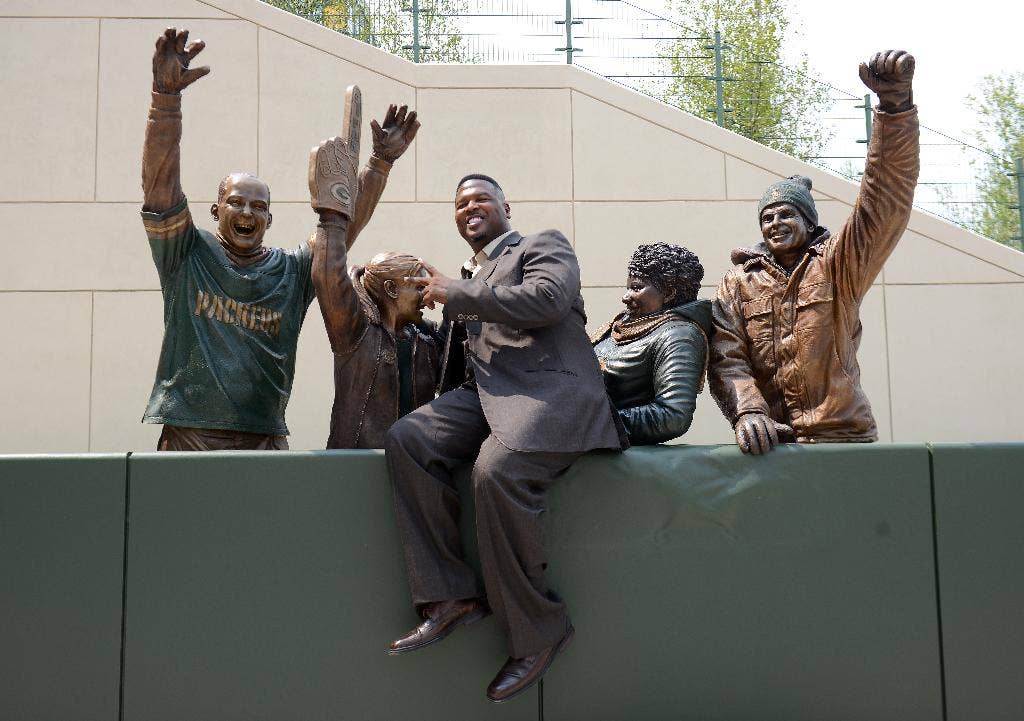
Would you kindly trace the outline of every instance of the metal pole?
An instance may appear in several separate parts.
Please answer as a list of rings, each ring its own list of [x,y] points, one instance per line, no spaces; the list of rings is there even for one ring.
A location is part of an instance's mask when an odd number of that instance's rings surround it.
[[[863,140],[857,140],[858,143],[869,143],[871,139],[873,127],[872,124],[873,120],[871,98],[870,94],[865,94],[863,104],[854,106],[857,108],[863,108],[865,115],[865,126],[866,138]]]
[[[573,53],[582,51],[582,48],[574,47],[572,36],[572,26],[582,24],[582,20],[572,20],[572,9],[571,0],[566,0],[565,9],[565,16],[564,20],[556,20],[554,24],[564,24],[566,33],[566,46],[562,48],[556,48],[556,52],[566,52],[566,64],[572,64],[573,60]]]
[[[412,0],[412,13],[413,35],[413,63],[420,63],[420,43],[419,20],[419,0]]]
[[[1021,250],[1024,251],[1024,158],[1019,157],[1015,159],[1015,173],[1007,173],[1016,179],[1017,198],[1017,205],[1010,207],[1018,210],[1019,232],[1017,239],[1020,244]]]
[[[720,127],[724,127],[724,81],[722,63],[722,53],[721,32],[716,30],[714,34],[715,84],[716,82],[716,122]]]

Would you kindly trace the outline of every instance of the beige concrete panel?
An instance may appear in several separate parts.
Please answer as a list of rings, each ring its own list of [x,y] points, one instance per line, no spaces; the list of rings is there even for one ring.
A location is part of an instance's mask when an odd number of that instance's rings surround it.
[[[910,217],[909,229],[922,235],[1016,274],[1024,278],[1024,253],[974,233],[928,213],[915,210]]]
[[[292,450],[313,450],[325,448],[329,432],[330,418],[334,395],[333,366],[333,357],[318,304],[314,301],[309,310],[298,341],[295,378],[286,413],[286,421],[290,432],[289,445]]]
[[[275,201],[309,201],[307,174],[310,149],[323,140],[341,134],[346,86],[357,84],[362,92],[361,164],[365,164],[372,150],[371,119],[383,120],[389,104],[406,104],[415,110],[416,100],[414,88],[272,31],[261,28],[259,38],[260,59],[259,80],[260,95],[259,172],[269,184]],[[393,166],[383,198],[387,200],[414,200],[416,142]]]
[[[183,92],[182,186],[187,197],[215,197],[219,181],[232,170],[257,171],[257,110],[258,82],[256,26],[244,21],[197,20],[189,22],[190,40],[203,39],[208,45],[194,63],[211,66],[212,74],[197,81]],[[141,155],[152,81],[151,59],[155,40],[168,25],[168,20],[104,20],[101,27],[97,199],[103,201],[141,202]]]
[[[885,302],[883,287],[876,285],[869,290],[862,303],[860,313],[863,329],[861,343],[858,353],[858,361],[861,371],[861,385],[871,404],[881,441],[886,442],[893,440],[890,409],[889,364],[887,350]]]
[[[92,306],[90,293],[30,293],[0,292],[0,317],[4,318],[5,342],[0,345],[0,396],[6,411],[0,419],[0,453],[55,452],[84,452],[89,450],[90,351]]]
[[[787,167],[776,166],[777,170],[769,171],[738,158],[726,155],[726,166],[727,198],[734,200],[759,200],[768,186],[782,179],[795,174],[808,175],[808,166],[792,158],[792,163]],[[830,197],[820,192],[816,186],[812,189],[812,196],[816,199]]]
[[[324,51],[355,64],[403,82],[412,85],[416,66],[410,62],[384,51],[264,2],[253,0],[201,0],[204,4],[247,20],[299,42]]]
[[[0,0],[0,16],[13,17],[61,17],[168,18],[228,18],[233,17],[206,4],[192,0],[44,0]]]
[[[815,189],[826,196],[853,202],[856,195],[855,189],[847,180],[778,152],[738,134],[720,128],[714,124],[596,75],[574,67],[563,71],[572,73],[568,85],[576,91],[575,95],[586,95],[700,143],[784,177],[796,173],[811,176]],[[529,76],[524,76],[522,83],[529,82]],[[536,70],[542,73],[546,67]]]
[[[1024,385],[1020,380],[1022,358],[1019,328],[1024,327],[1024,284],[893,286],[886,287],[893,402],[893,436],[897,442],[1024,441]]]
[[[960,250],[907,230],[886,265],[886,282],[892,284],[913,283],[989,283],[1020,282],[1024,280],[1021,276],[991,262],[971,255],[968,250]]]
[[[470,64],[421,63],[414,66],[417,87],[422,88],[567,88],[572,86],[580,71],[577,67],[562,64],[545,65],[538,73],[539,65]]]
[[[628,199],[645,200],[708,199],[725,197],[724,157],[720,152],[647,120],[579,93],[573,93],[573,171],[575,199],[580,200],[615,200]]]
[[[93,330],[92,386],[93,390],[91,414],[92,432],[91,452],[155,451],[162,426],[158,424],[143,424],[141,420],[147,405],[154,382],[164,328],[162,299],[159,291],[137,292],[99,292],[95,294],[95,312]]]
[[[751,245],[759,239],[756,218],[756,203],[749,201],[665,201],[657,202],[575,202],[577,256],[580,260],[584,285],[624,287],[627,261],[638,245],[643,243],[664,242],[681,244],[697,254],[705,268],[704,285],[716,285],[731,266],[730,253],[734,247]]]
[[[350,263],[363,265],[375,254],[384,251],[407,252],[422,257],[445,273],[454,275],[471,254],[470,248],[455,230],[453,203],[397,203],[381,202],[370,222],[360,235],[350,253]],[[307,238],[315,226],[315,216],[308,203],[283,203],[273,205],[274,223],[266,239],[269,245],[292,248]],[[514,226],[525,233],[551,228],[559,229],[572,241],[571,203],[537,203],[526,202],[512,204]]]
[[[5,228],[0,243],[6,257],[18,260],[0,264],[0,288],[11,290],[159,289],[159,283],[139,214],[139,205],[128,203],[14,203],[0,205],[0,227]]]
[[[418,105],[425,124],[418,140],[419,147],[417,161],[418,200],[452,201],[458,179],[474,171],[491,175],[501,184],[510,201],[543,200],[566,200],[571,198],[570,100],[568,90],[546,89],[425,89],[418,91]]]
[[[93,200],[95,181],[96,129],[95,125],[97,82],[96,64],[99,23],[93,20],[0,19],[0,95],[3,99],[3,131],[0,136],[0,201],[76,201]]]

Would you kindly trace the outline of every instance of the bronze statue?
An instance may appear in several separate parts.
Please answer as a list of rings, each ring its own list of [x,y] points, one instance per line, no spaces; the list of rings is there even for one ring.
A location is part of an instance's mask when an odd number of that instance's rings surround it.
[[[731,252],[734,266],[721,282],[713,308],[714,332],[709,373],[710,390],[735,431],[737,443],[744,452],[759,454],[769,451],[781,440],[803,442],[871,442],[879,439],[870,404],[862,389],[857,354],[862,332],[859,310],[861,302],[907,226],[919,170],[918,113],[912,97],[914,57],[903,51],[884,51],[860,66],[860,78],[879,97],[861,188],[851,216],[833,237],[819,225],[809,179],[797,175],[769,186],[757,209],[763,241]]]
[[[544,578],[543,521],[547,490],[574,460],[591,448],[623,448],[625,433],[612,410],[586,333],[578,263],[570,242],[555,229],[524,236],[512,229],[510,208],[497,181],[476,173],[460,180],[455,195],[455,226],[475,254],[459,279],[445,277],[427,264],[428,278],[411,279],[424,288],[423,302],[445,304],[445,314],[466,332],[464,357],[471,379],[398,420],[387,433],[386,456],[413,603],[424,622],[390,645],[390,654],[410,652],[441,640],[454,630],[493,612],[509,641],[509,657],[486,690],[487,698],[498,703],[517,696],[537,682],[574,636],[564,601],[547,588]],[[452,476],[455,467],[470,462],[483,586],[463,557],[458,524],[459,500]],[[454,330],[446,340],[449,356],[461,353]]]
[[[346,227],[345,204],[349,202],[350,188],[366,186],[365,173],[386,172],[413,140],[419,127],[415,111],[391,105],[382,127],[372,122],[374,149],[368,165],[356,184],[354,170],[358,163],[358,126],[346,115],[346,139],[332,138],[311,152],[309,177],[313,209],[337,215],[331,220],[349,232],[343,236],[317,238],[312,277],[334,355],[335,396],[327,448],[383,448],[385,432],[398,418],[435,397],[442,339],[431,323],[422,319],[422,292],[406,278],[425,274],[422,261],[415,256],[393,252],[379,253],[364,267],[347,268],[347,255],[360,228]]]
[[[153,62],[153,86],[143,154],[142,175],[144,198],[142,216],[163,292],[165,332],[153,390],[143,421],[164,424],[159,450],[287,449],[285,411],[293,379],[297,337],[315,290],[310,272],[318,254],[314,244],[304,243],[293,252],[263,246],[263,237],[272,222],[269,187],[260,179],[243,171],[230,174],[221,183],[211,213],[218,226],[216,235],[195,227],[180,183],[181,91],[209,72],[209,67],[191,68],[190,63],[205,46],[201,40],[188,44],[188,31],[169,28],[157,39]],[[344,244],[369,218],[386,182],[388,162],[360,175],[360,187],[350,184],[346,195],[337,187],[334,201],[319,208],[318,242]],[[381,132],[391,136],[396,130],[386,122]],[[339,219],[352,215],[349,228]]]
[[[703,387],[708,355],[708,337],[711,331],[711,302],[696,298],[705,272],[697,256],[683,246],[656,243],[638,246],[627,265],[626,291],[622,300],[627,309],[597,330],[591,337],[609,395],[625,426],[632,445],[656,444],[682,436],[690,426],[696,406],[696,397]]]

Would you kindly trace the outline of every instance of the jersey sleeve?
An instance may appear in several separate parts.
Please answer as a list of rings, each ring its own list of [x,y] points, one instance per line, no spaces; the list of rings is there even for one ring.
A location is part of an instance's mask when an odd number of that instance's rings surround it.
[[[315,288],[312,281],[312,272],[313,250],[312,243],[308,240],[298,246],[294,253],[297,264],[297,278],[298,288],[304,303],[307,308],[310,304],[315,296]]]
[[[192,221],[187,202],[184,198],[180,203],[170,210],[159,213],[145,211],[141,212],[144,227],[148,238],[153,259],[162,283],[174,275],[179,269],[195,242],[198,232]]]

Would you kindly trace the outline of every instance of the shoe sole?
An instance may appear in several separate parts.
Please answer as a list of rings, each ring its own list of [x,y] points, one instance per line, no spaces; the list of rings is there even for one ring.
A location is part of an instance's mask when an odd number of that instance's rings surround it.
[[[422,649],[446,638],[459,627],[470,625],[490,615],[490,611],[483,609],[477,609],[477,610],[467,614],[457,621],[447,627],[444,632],[425,642],[413,646],[409,646],[399,649],[387,649],[388,655],[394,656]]]
[[[570,644],[574,637],[575,631],[574,626],[570,628],[564,637],[560,640],[556,649],[534,681],[506,697],[499,699],[495,699],[488,696],[488,699],[494,703],[503,703],[519,696],[529,690],[541,680],[554,661]]]

